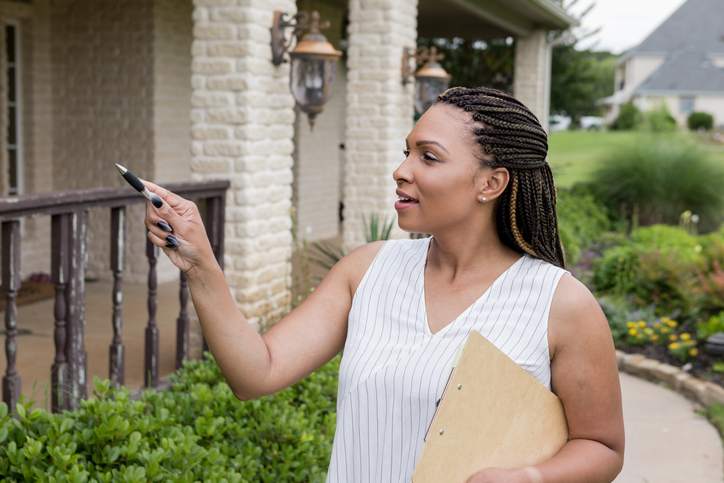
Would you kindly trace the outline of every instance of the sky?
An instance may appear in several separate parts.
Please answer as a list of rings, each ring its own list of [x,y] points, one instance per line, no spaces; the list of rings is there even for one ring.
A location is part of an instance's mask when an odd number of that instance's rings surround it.
[[[613,53],[618,54],[629,48],[637,45],[642,41],[686,0],[580,0],[574,7],[574,13],[595,2],[595,6],[583,20],[582,26],[586,31],[601,26],[601,31],[589,40],[580,43],[580,47],[588,47],[595,43],[594,50],[608,50]]]

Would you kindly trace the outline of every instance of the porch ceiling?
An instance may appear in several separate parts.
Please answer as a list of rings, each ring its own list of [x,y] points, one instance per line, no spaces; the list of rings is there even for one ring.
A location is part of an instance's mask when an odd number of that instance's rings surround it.
[[[461,37],[469,39],[485,39],[510,36],[524,36],[537,29],[554,30],[563,30],[576,23],[575,19],[566,14],[564,10],[552,0],[419,0],[418,9],[418,35],[422,37]]]

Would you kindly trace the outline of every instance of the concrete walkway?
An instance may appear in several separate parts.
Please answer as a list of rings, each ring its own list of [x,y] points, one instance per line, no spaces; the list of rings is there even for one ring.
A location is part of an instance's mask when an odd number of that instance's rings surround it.
[[[624,467],[615,483],[721,483],[724,479],[722,444],[717,431],[705,418],[694,412],[694,405],[682,396],[662,386],[621,373],[620,378],[622,391],[626,436],[626,445]]]

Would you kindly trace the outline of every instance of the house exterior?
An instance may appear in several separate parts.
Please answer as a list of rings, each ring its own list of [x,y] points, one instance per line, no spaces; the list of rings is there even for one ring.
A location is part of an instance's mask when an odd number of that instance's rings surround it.
[[[687,117],[693,111],[704,111],[713,115],[715,126],[724,127],[724,3],[719,0],[688,0],[669,17],[640,44],[624,53],[618,62],[615,74],[615,90],[613,95],[603,100],[609,108],[606,119],[610,123],[618,114],[620,105],[630,101],[643,110],[648,110],[664,104],[681,125],[685,125]]]
[[[225,179],[232,183],[226,197],[224,261],[227,279],[240,308],[252,322],[281,316],[289,310],[293,244],[292,211],[296,212],[297,236],[313,240],[341,236],[349,248],[364,243],[361,214],[394,215],[394,184],[391,173],[400,161],[405,137],[412,127],[414,85],[401,83],[402,48],[415,47],[417,36],[514,37],[517,42],[514,91],[547,125],[551,57],[550,31],[564,30],[574,22],[554,0],[511,0],[504,2],[482,2],[475,0],[137,0],[0,0],[0,70],[0,128],[9,135],[0,136],[0,184],[4,197],[84,188],[125,186],[112,165],[117,162],[159,184],[181,181]],[[274,10],[294,12],[315,9],[332,25],[324,32],[335,47],[344,51],[331,99],[310,131],[305,114],[297,110],[289,90],[289,63],[276,66],[271,62],[270,29]],[[49,270],[50,219],[41,217],[22,219],[21,275]],[[110,280],[108,246],[110,214],[103,210],[89,213],[87,275]],[[143,281],[146,275],[144,216],[141,205],[128,209],[125,281]],[[161,255],[157,267],[159,283],[177,278],[178,271]],[[343,223],[339,221],[340,201],[344,202]],[[408,236],[396,228],[394,237]]]

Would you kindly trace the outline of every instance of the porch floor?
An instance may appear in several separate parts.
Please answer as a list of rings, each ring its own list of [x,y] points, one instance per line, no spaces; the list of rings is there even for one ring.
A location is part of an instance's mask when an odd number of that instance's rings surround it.
[[[54,321],[54,298],[18,306],[17,325],[18,329],[16,366],[21,378],[22,394],[32,399],[38,407],[50,409],[50,371],[55,352],[53,335]],[[85,349],[87,354],[88,394],[92,393],[93,376],[109,378],[109,348],[112,336],[112,282],[108,281],[86,282],[85,337]],[[123,282],[123,327],[122,338],[125,350],[125,385],[133,390],[143,386],[144,349],[144,333],[148,321],[147,298],[147,287],[145,283],[131,283]],[[176,331],[176,320],[179,310],[178,281],[158,283],[156,320],[160,335],[159,350],[159,377],[175,371]],[[3,342],[0,352],[0,374],[4,375],[7,364]],[[4,326],[4,315],[3,311],[0,326]],[[193,309],[189,298],[189,309]],[[0,335],[0,339],[4,342],[5,337]]]

